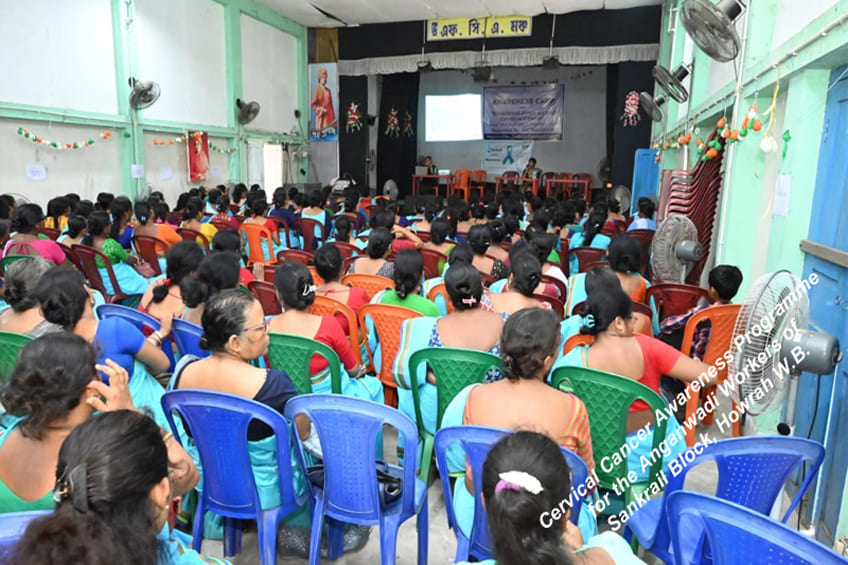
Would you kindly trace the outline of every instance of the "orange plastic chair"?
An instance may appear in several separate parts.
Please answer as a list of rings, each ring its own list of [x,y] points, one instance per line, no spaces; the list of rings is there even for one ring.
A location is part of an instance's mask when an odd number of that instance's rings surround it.
[[[382,276],[363,274],[350,274],[345,276],[341,280],[342,284],[348,285],[354,287],[362,288],[368,295],[371,300],[379,291],[396,288],[393,280]]]
[[[186,241],[195,241],[203,246],[208,255],[210,251],[210,244],[206,236],[199,232],[199,231],[187,228],[179,228],[175,231]]]
[[[708,320],[710,324],[710,335],[703,362],[711,367],[730,348],[734,327],[742,305],[736,304],[710,306],[691,316],[687,322],[681,344],[682,354],[689,356],[697,328],[700,323]],[[686,416],[687,420],[695,414],[701,397],[716,406],[715,397],[716,387],[712,386],[704,388],[697,392],[689,384],[689,399],[686,406]],[[686,446],[693,447],[695,439],[695,426],[686,426]],[[725,368],[718,371],[717,382],[721,383],[727,378],[728,368],[726,363]],[[733,425],[733,436],[737,438],[740,434],[739,419]],[[714,413],[709,413],[702,423],[707,426],[713,423]],[[737,410],[735,401],[732,405],[732,410]]]
[[[452,188],[454,192],[462,192],[464,200],[467,202],[469,200],[471,187],[472,170],[461,169],[456,171],[455,170]]]
[[[398,306],[379,304],[368,304],[361,307],[359,314],[360,327],[367,331],[366,319],[370,318],[373,323],[381,349],[381,365],[378,376],[384,386],[385,405],[397,407],[397,385],[394,380],[392,372],[392,366],[399,350],[402,324],[407,319],[422,317],[420,313],[414,310]],[[369,346],[368,354],[372,366],[374,366],[373,353]]]
[[[326,296],[316,295],[313,304],[307,307],[307,312],[315,315],[324,316],[335,316],[340,313],[347,320],[349,329],[348,335],[351,344],[351,348],[359,363],[362,363],[360,344],[360,332],[358,318],[352,309],[346,304]]]
[[[272,235],[269,229],[263,225],[254,223],[244,223],[241,227],[241,232],[248,246],[249,255],[248,258],[248,264],[259,263],[272,263],[277,262],[274,253]],[[267,248],[267,260],[263,250],[263,245]]]
[[[472,172],[471,183],[471,188],[479,190],[481,200],[483,197],[486,183],[487,179],[487,174],[485,170],[475,170]]]
[[[325,284],[324,279],[318,274],[317,269],[314,265],[306,265],[311,274],[313,279],[313,284],[320,286],[321,285]]]
[[[652,230],[637,229],[625,233],[639,242],[642,249],[641,264],[641,273],[650,281],[650,261],[652,242],[655,232]],[[633,217],[629,218],[632,222]]]
[[[700,287],[692,285],[669,283],[659,283],[648,288],[646,294],[646,303],[650,304],[652,298],[660,321],[670,316],[684,314],[696,306],[702,298],[708,298],[708,291]]]
[[[434,286],[429,292],[427,298],[431,301],[435,302],[435,298],[438,296],[442,296],[447,306],[447,311],[449,314],[455,312],[455,307],[454,307],[446,290],[446,286],[443,282],[439,284]]]
[[[254,280],[248,283],[247,288],[256,298],[261,304],[263,311],[266,316],[271,316],[281,314],[282,309],[277,297],[276,289],[273,284],[263,281]]]
[[[594,336],[586,334],[576,334],[567,339],[563,346],[563,356],[567,354],[576,347],[584,345],[591,345],[594,341]]]
[[[571,256],[574,255],[578,258],[578,272],[586,272],[585,265],[591,262],[599,261],[606,256],[606,250],[583,246],[584,247],[576,247],[567,251],[566,255],[564,265],[569,265]]]

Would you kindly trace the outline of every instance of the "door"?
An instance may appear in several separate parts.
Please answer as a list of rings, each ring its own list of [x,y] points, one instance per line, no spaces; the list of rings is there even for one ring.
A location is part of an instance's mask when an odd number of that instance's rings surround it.
[[[805,246],[804,278],[816,273],[820,282],[810,288],[811,324],[815,329],[833,334],[838,337],[844,354],[848,345],[848,161],[844,157],[848,152],[848,80],[842,80],[829,91],[823,132],[808,242],[822,247],[817,250],[810,246]],[[834,374],[820,377],[806,374],[802,376],[797,406],[796,434],[823,442],[827,434],[827,455],[811,497],[812,504],[807,507],[806,517],[816,521],[817,537],[829,546],[833,544],[839,522],[848,463],[848,442],[843,440],[848,434],[848,362],[842,362]],[[843,69],[837,69],[832,77],[838,77]]]

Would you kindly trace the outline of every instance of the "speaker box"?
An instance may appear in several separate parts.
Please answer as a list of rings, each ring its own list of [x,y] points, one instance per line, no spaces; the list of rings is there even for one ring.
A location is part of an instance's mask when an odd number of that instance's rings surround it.
[[[491,80],[492,71],[491,67],[476,67],[472,69],[472,75],[473,81],[478,82],[486,82]]]

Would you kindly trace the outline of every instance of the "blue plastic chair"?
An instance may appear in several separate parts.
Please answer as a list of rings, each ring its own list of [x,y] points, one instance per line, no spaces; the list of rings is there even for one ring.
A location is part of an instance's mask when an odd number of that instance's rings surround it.
[[[277,530],[284,517],[301,507],[307,498],[306,492],[298,498],[294,489],[291,459],[291,427],[284,417],[274,410],[258,402],[227,394],[197,390],[176,390],[164,394],[161,402],[172,431],[181,441],[172,411],[178,412],[197,448],[204,476],[204,488],[196,507],[193,528],[193,548],[200,553],[202,543],[204,515],[207,510],[225,517],[224,552],[228,557],[240,551],[241,542],[237,519],[255,519],[257,523],[261,565],[276,565]],[[265,423],[272,429],[276,439],[277,460],[281,505],[274,508],[262,510],[248,451],[247,433],[249,424],[254,420]]]
[[[388,473],[402,480],[402,489],[398,499],[384,506],[381,501],[376,469],[377,449],[384,423],[394,427],[404,439],[405,445],[416,445],[418,440],[417,427],[413,421],[393,408],[373,402],[339,395],[313,394],[293,398],[286,404],[285,415],[292,421],[297,414],[304,414],[311,420],[319,439],[323,456],[324,476],[323,488],[310,484],[314,505],[309,564],[314,565],[320,564],[320,544],[324,517],[329,518],[330,560],[336,559],[342,553],[343,531],[340,522],[364,525],[379,525],[381,564],[395,564],[398,529],[400,524],[417,515],[418,551],[418,565],[426,565],[428,544],[428,502],[426,484],[416,477],[415,461],[409,458],[402,467],[388,465]],[[301,457],[305,457],[302,445],[298,441]]]
[[[475,426],[446,427],[437,431],[434,442],[437,464],[441,478],[446,510],[450,527],[454,530],[458,542],[455,562],[468,561],[472,555],[481,560],[494,558],[493,545],[489,535],[487,514],[482,502],[482,487],[483,465],[490,450],[495,443],[514,431],[503,429]],[[474,487],[475,513],[470,538],[466,537],[458,526],[454,510],[453,495],[447,463],[447,451],[453,444],[459,444],[467,457],[471,470]],[[585,483],[590,475],[585,463],[576,453],[561,447],[563,454],[572,473],[571,482],[573,487]],[[583,500],[575,491],[576,499],[569,520],[577,526]]]
[[[686,475],[694,467],[708,461],[715,461],[718,469],[717,497],[743,506],[767,516],[781,492],[783,486],[797,468],[804,463],[808,463],[808,472],[795,497],[782,519],[785,523],[796,507],[815,476],[825,457],[825,449],[820,443],[803,438],[778,436],[758,436],[727,439],[708,446],[699,454],[693,454],[692,449],[679,456],[680,465],[685,467],[676,475],[668,473],[668,482],[662,498],[651,500],[635,512],[627,522],[623,534],[629,542],[634,535],[639,544],[663,561],[672,562],[670,533],[666,502],[672,493],[683,490]],[[687,463],[684,457],[688,454],[691,461]]]
[[[172,334],[176,343],[180,356],[193,355],[201,359],[211,356],[210,351],[200,348],[199,343],[203,333],[202,327],[192,323],[179,319],[173,319]]]
[[[35,519],[51,514],[51,510],[36,511],[18,512],[0,514],[0,557],[4,553],[11,550],[23,534],[30,522]]]
[[[131,323],[141,331],[147,328],[153,331],[158,331],[161,327],[160,322],[155,318],[143,312],[124,306],[117,304],[103,304],[96,307],[96,314],[99,319],[104,319],[110,317],[119,317]],[[161,348],[168,358],[170,363],[169,368],[167,372],[173,372],[175,365],[175,359],[173,350],[171,340],[166,338],[161,344]]]
[[[678,491],[668,497],[669,520],[677,565],[703,564],[704,542],[708,545],[713,565],[747,565],[754,563],[761,565],[795,564],[826,565],[845,564],[847,560],[831,549],[787,526],[748,508],[701,493]],[[701,541],[689,553],[682,542],[693,534]]]

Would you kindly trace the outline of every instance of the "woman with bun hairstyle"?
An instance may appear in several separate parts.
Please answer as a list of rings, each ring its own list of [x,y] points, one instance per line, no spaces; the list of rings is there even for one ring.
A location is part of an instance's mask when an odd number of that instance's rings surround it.
[[[501,260],[492,258],[487,256],[488,249],[492,244],[492,237],[490,229],[487,225],[476,225],[471,227],[467,234],[468,242],[475,254],[473,264],[480,272],[491,276],[496,280],[504,279],[509,276],[509,267]]]
[[[573,308],[586,300],[587,296],[601,286],[607,286],[612,289],[620,290],[621,286],[618,278],[612,270],[606,267],[595,267],[591,271],[572,276],[569,280],[569,300],[566,305],[565,318],[561,324],[561,334],[563,343],[575,335],[580,334],[583,326],[583,318],[579,312],[574,312]],[[571,300],[573,291],[580,300]]]
[[[214,202],[215,215],[212,216],[210,223],[215,222],[222,223],[229,227],[231,230],[238,231],[240,225],[238,221],[234,218],[230,209],[230,197],[226,194],[221,193]]]
[[[444,276],[452,265],[459,263],[463,263],[471,265],[474,258],[474,252],[468,244],[456,244],[453,248],[448,256],[448,261],[442,273],[442,276],[424,280],[422,295],[427,296],[437,286],[444,282]],[[439,310],[441,316],[448,314],[446,299],[441,295],[435,296],[434,302]]]
[[[372,230],[364,251],[365,255],[355,260],[351,265],[348,272],[350,274],[367,274],[381,276],[387,278],[393,278],[395,266],[393,262],[386,260],[391,251],[392,239],[392,235],[387,228],[380,227]]]
[[[446,219],[439,218],[433,220],[430,226],[430,240],[423,243],[422,248],[439,252],[447,256],[455,246],[456,244],[447,239],[450,237],[455,237],[455,233],[451,236],[452,228],[450,223]]]
[[[581,247],[589,247],[606,250],[609,246],[611,241],[609,237],[600,233],[607,219],[606,207],[596,207],[588,217],[581,232],[574,233],[569,241],[569,249]],[[570,276],[579,273],[579,264],[576,256],[572,256],[569,262]]]
[[[608,531],[590,538],[583,544],[583,538],[570,521],[571,510],[567,508],[562,517],[546,527],[540,516],[549,516],[552,509],[558,507],[562,500],[568,500],[572,491],[571,470],[560,449],[548,436],[532,431],[519,431],[503,438],[492,447],[483,466],[482,495],[487,512],[490,535],[494,545],[495,559],[481,561],[480,565],[643,565],[643,561],[634,555],[627,541],[615,532]],[[470,565],[464,562],[457,565]]]
[[[318,316],[305,311],[314,301],[316,290],[312,276],[307,266],[297,263],[285,263],[276,270],[274,283],[283,312],[270,320],[267,328],[269,332],[303,336],[325,344],[336,352],[345,370],[342,375],[342,391],[345,395],[383,403],[383,384],[375,377],[365,376],[365,366],[360,363],[351,348],[349,339],[334,316]],[[313,393],[332,393],[328,362],[320,356],[313,356],[310,365]]]
[[[485,255],[490,256],[503,262],[508,265],[510,258],[507,250],[503,249],[502,245],[510,234],[507,226],[502,219],[497,218],[490,221],[486,224],[490,230],[491,238],[491,243]]]
[[[517,252],[511,253],[512,272],[502,292],[487,292],[482,298],[482,308],[489,311],[509,315],[522,309],[536,307],[548,309],[552,308],[549,303],[536,300],[534,296],[542,282],[542,274],[539,262],[529,249],[519,247]]]
[[[341,254],[337,247],[331,242],[320,247],[313,255],[313,263],[320,277],[324,280],[324,284],[320,285],[316,288],[316,294],[330,298],[348,306],[358,316],[360,308],[371,300],[368,294],[364,289],[357,287],[351,287],[341,283],[343,271],[343,262]],[[337,314],[336,318],[345,334],[349,334],[351,330],[347,318],[341,314]]]
[[[393,278],[396,288],[379,292],[372,298],[371,303],[405,307],[414,310],[424,316],[439,316],[439,311],[435,304],[420,294],[423,272],[423,258],[418,250],[405,250],[398,253],[395,259]]]
[[[237,256],[239,263],[239,282],[246,287],[252,281],[257,280],[257,275],[261,280],[264,276],[264,264],[260,263],[254,263],[251,269],[247,269],[244,265],[244,261],[242,256],[243,248],[240,232],[229,230],[219,230],[210,243],[210,253],[213,254],[227,252]]]
[[[622,289],[636,302],[646,303],[646,292],[651,284],[640,274],[642,254],[641,244],[635,239],[624,234],[618,234],[612,237],[607,257],[610,268],[615,272],[620,281]]]
[[[65,232],[59,236],[56,241],[60,244],[69,247],[76,244],[80,244],[87,231],[87,219],[85,216],[74,214],[68,218]]]
[[[39,256],[29,256],[16,261],[6,268],[3,290],[5,302],[9,307],[0,312],[0,330],[28,335],[34,338],[50,333],[63,330],[62,328],[44,319],[35,292],[35,288],[41,277],[53,267],[52,263]]]
[[[209,255],[202,259],[198,265],[196,271],[182,280],[180,284],[180,291],[185,307],[181,316],[183,320],[200,325],[205,305],[214,295],[221,291],[238,288],[239,282],[239,258],[233,253],[223,252]]]
[[[205,215],[205,207],[203,201],[199,198],[189,198],[183,213],[183,220],[179,227],[195,230],[205,237],[210,242],[218,230],[212,223],[202,222]]]
[[[165,258],[166,265],[165,270],[166,277],[154,283],[147,289],[140,302],[138,310],[148,314],[159,320],[166,316],[181,317],[185,309],[180,288],[182,281],[197,270],[200,263],[205,257],[203,248],[194,241],[180,241],[169,249]]]
[[[170,369],[170,361],[161,348],[162,341],[169,338],[172,322],[172,315],[162,317],[160,329],[146,338],[140,329],[122,318],[112,316],[98,321],[93,312],[94,299],[85,284],[83,276],[77,270],[61,268],[49,271],[43,275],[36,286],[35,293],[39,301],[44,318],[68,331],[80,336],[96,346],[99,355],[98,362],[104,365],[107,359],[119,364],[130,376],[130,391],[136,406],[148,408],[152,411],[155,419],[162,425],[166,423],[160,402],[163,388],[152,375],[158,375]]]
[[[505,321],[500,342],[500,353],[506,378],[490,384],[468,386],[448,405],[441,427],[469,425],[519,430],[526,429],[538,431],[579,455],[591,472],[595,465],[593,455],[588,414],[581,400],[574,395],[552,389],[546,382],[546,378],[557,356],[560,343],[559,321],[553,312],[539,308],[529,308],[517,311]],[[469,476],[465,481],[457,480],[454,490],[454,505],[458,525],[465,534],[469,536],[474,516],[474,500]],[[597,527],[593,513],[585,508],[581,513],[579,526],[585,538],[595,535]],[[450,472],[459,471],[465,468],[464,458],[449,457]]]
[[[135,229],[135,235],[141,235],[158,238],[166,244],[169,248],[182,240],[181,237],[170,224],[164,223],[157,223],[157,214],[155,208],[159,202],[151,198],[149,201],[140,201],[135,204],[134,212],[138,225]]]
[[[415,352],[432,347],[453,347],[487,352],[496,355],[500,354],[499,343],[505,316],[481,308],[483,286],[479,272],[468,263],[458,262],[445,273],[444,281],[449,298],[454,308],[454,312],[445,316],[415,318],[404,321],[401,327],[401,346],[393,364],[393,375],[398,387],[399,410],[414,420],[416,419],[412,394],[410,390],[411,386],[418,386],[424,427],[435,434],[436,422],[436,378],[422,366],[416,375],[409,374],[409,359]],[[504,377],[499,370],[492,370],[486,377],[486,382],[493,382]]]
[[[563,366],[589,367],[635,380],[661,395],[659,385],[661,376],[665,375],[686,383],[694,381],[707,373],[708,365],[686,355],[655,338],[633,333],[636,320],[632,312],[632,301],[624,291],[609,284],[601,284],[590,292],[581,313],[583,321],[581,333],[591,335],[595,338],[592,345],[579,346],[557,361],[553,369]],[[654,422],[654,415],[644,401],[636,401],[630,409],[627,422],[628,442],[632,449],[628,455],[628,469],[636,475],[639,481],[647,480],[648,470],[643,471],[640,456],[651,457],[653,434],[641,432],[641,428]],[[668,469],[668,464],[686,449],[678,421],[673,417],[668,420],[665,437],[672,453],[664,457],[664,466]],[[715,385],[715,378],[711,378],[701,386]],[[642,434],[637,438],[637,429]]]
[[[656,206],[653,200],[647,197],[641,197],[638,201],[638,214],[628,227],[626,231],[630,231],[640,229],[645,229],[655,231],[657,227],[656,222],[653,218],[656,210]]]
[[[560,241],[557,236],[542,229],[537,224],[531,224],[525,232],[525,239],[530,245],[541,265],[543,274],[554,277],[563,283],[563,285],[567,285],[567,277],[559,265],[550,261],[551,256],[556,254],[556,245]]]
[[[328,239],[328,242],[340,242],[356,246],[356,239],[354,235],[354,224],[350,217],[346,216],[338,216],[333,221],[333,236]]]
[[[108,212],[100,211],[93,211],[88,219],[88,233],[82,240],[82,244],[96,249],[105,255],[110,262],[121,292],[130,295],[143,294],[151,282],[133,268],[139,263],[137,257],[128,253],[117,240],[111,237],[112,221]],[[110,277],[103,261],[98,256],[95,261],[106,291],[110,296],[115,293]]]
[[[11,219],[11,229],[13,236],[8,240],[3,249],[3,256],[14,255],[39,255],[56,265],[63,265],[72,266],[59,244],[49,239],[42,239],[38,237],[40,231],[44,226],[45,217],[40,206],[36,204],[23,204],[14,209]]]
[[[274,254],[274,257],[268,257],[268,251],[266,242],[262,244],[263,255],[266,261],[274,261],[278,252],[287,249],[286,242],[281,239],[277,222],[275,219],[268,217],[268,213],[269,207],[263,195],[258,196],[254,196],[249,199],[249,217],[244,220],[243,224],[258,224],[268,229],[271,235],[271,241]],[[249,254],[248,244],[245,243],[246,252]]]

